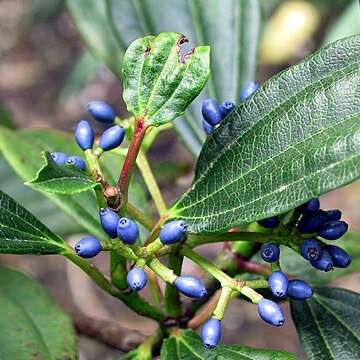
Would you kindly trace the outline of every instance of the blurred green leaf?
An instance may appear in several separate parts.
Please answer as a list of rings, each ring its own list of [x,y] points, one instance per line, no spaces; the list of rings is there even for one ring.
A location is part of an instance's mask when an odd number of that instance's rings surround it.
[[[9,111],[6,107],[5,104],[0,102],[0,125],[6,127],[10,129],[15,129],[16,127],[16,126],[13,121],[13,119]]]
[[[40,359],[45,360],[64,359],[73,360],[77,359],[76,348],[76,337],[70,319],[58,305],[54,301],[43,287],[37,282],[24,274],[17,271],[5,268],[0,268],[0,340],[1,358],[8,360],[25,360]]]
[[[359,18],[360,14],[359,9],[359,0],[351,0],[345,8],[341,15],[337,17],[335,21],[331,25],[327,31],[324,38],[322,46],[325,46],[341,38],[360,33],[360,23]]]
[[[298,64],[275,76],[262,86],[226,118],[205,144],[199,157],[195,171],[195,178],[189,190],[170,210],[171,217],[186,219],[189,231],[193,233],[212,233],[225,231],[240,224],[254,221],[283,213],[294,208],[319,195],[360,178],[360,93],[358,89],[360,78],[360,35],[340,40],[318,51]]]
[[[206,349],[198,334],[194,330],[180,330],[174,335],[164,341],[161,350],[161,360],[178,360],[182,359],[191,360],[196,360],[200,359],[209,360],[221,359],[234,360],[246,360],[250,359],[255,360],[295,360],[298,358],[290,353],[283,351],[268,350],[262,349],[257,349],[244,346],[237,346],[219,345],[213,349]]]
[[[53,233],[29,212],[6,194],[0,190],[0,253],[15,254],[32,254],[41,255],[62,253],[66,249],[66,245],[63,240]]]
[[[291,311],[293,319],[308,360],[337,360],[341,359],[352,360],[358,360],[360,357],[360,324],[359,320],[360,312],[359,307],[360,299],[360,295],[354,292],[342,289],[332,288],[315,288],[313,297],[305,301],[291,301]]]
[[[28,181],[26,184],[36,189],[47,192],[65,195],[74,194],[89,190],[98,186],[102,187],[100,184],[95,182],[83,171],[79,169],[74,165],[64,165],[60,166],[55,163],[48,151],[43,151],[43,158],[46,162],[39,171],[34,179]]]
[[[131,44],[125,54],[122,73],[123,77],[123,97],[129,112],[133,113],[137,119],[144,118],[146,125],[157,126],[170,122],[182,114],[188,106],[200,92],[205,85],[209,76],[209,56],[210,48],[206,46],[200,46],[193,49],[187,54],[181,54],[181,45],[188,41],[186,37],[180,33],[166,32],[155,37],[149,36],[138,39]]]

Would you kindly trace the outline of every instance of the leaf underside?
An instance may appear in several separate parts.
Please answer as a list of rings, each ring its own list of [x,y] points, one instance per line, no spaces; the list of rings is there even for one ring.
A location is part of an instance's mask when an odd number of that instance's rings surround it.
[[[4,268],[0,268],[0,355],[1,359],[12,360],[29,360],[38,359],[47,360],[66,359],[71,360],[77,358],[76,351],[76,337],[69,318],[55,302],[41,285],[32,279],[17,271]]]
[[[285,212],[319,195],[355,180],[360,176],[360,35],[340,40],[319,51],[298,64],[273,77],[232,113],[228,116],[205,144],[199,157],[195,173],[195,178],[190,189],[171,209],[172,217],[187,219],[190,233],[213,233],[227,230],[237,225],[265,218]]]
[[[65,195],[78,193],[89,190],[97,186],[101,185],[94,182],[90,177],[73,165],[65,165],[59,166],[53,161],[49,152],[45,151],[43,155],[45,162],[44,166],[38,172],[35,179],[28,181],[27,184],[36,189],[47,192],[61,194]]]
[[[220,359],[235,360],[272,360],[293,360],[298,358],[290,353],[283,351],[256,349],[244,346],[235,346],[219,345],[213,349],[206,349],[203,344],[197,333],[192,330],[180,330],[176,336],[171,336],[169,339],[165,340],[161,349],[161,359],[165,360],[169,359],[176,360],[184,359],[189,360],[203,359],[210,360]]]
[[[330,288],[315,288],[313,297],[309,300],[305,301],[291,301],[291,308],[292,316],[300,338],[301,342],[309,360],[337,360],[341,359],[352,360],[358,360],[360,357],[360,324],[359,320],[360,312],[359,306],[360,300],[360,295],[356,293],[344,289]]]

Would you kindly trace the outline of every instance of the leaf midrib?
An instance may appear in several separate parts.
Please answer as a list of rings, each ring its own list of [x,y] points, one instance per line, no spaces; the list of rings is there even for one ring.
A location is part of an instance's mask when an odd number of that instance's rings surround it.
[[[254,171],[258,168],[265,165],[267,162],[272,161],[278,157],[291,150],[301,143],[306,142],[316,135],[326,132],[339,125],[343,124],[347,121],[352,120],[358,116],[356,115],[349,118],[346,118],[324,129],[320,129],[319,131],[304,138],[270,158],[267,159],[256,166],[250,169],[239,177],[233,180],[222,187],[204,197],[202,197],[199,201],[191,203],[191,205],[177,209],[175,208],[176,212],[181,212],[185,210],[193,207],[202,202],[208,198],[213,196],[227,187],[238,181],[244,177],[248,174]],[[212,214],[211,217],[223,214],[234,211],[263,199],[270,195],[277,193],[281,189],[276,189],[275,191],[269,192],[264,196],[256,198],[249,202],[243,203],[238,207],[223,211],[216,214]],[[335,166],[343,162],[349,161],[354,157],[359,156],[359,154],[355,154],[354,156],[348,157],[337,162],[331,164],[327,167],[319,170],[301,178],[286,186],[292,185],[304,180],[308,177],[325,171],[330,168]],[[203,218],[203,216],[197,217],[191,217],[187,216],[186,218],[191,219],[196,219]],[[284,190],[282,187],[281,191]]]

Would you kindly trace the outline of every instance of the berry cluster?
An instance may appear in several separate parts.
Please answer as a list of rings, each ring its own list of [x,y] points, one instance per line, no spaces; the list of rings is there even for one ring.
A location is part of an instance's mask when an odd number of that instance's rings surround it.
[[[235,104],[229,100],[223,101],[220,105],[213,99],[209,98],[204,101],[202,105],[202,113],[203,117],[202,124],[204,130],[207,135],[211,134],[216,126],[236,108]],[[255,91],[259,88],[258,84],[254,82],[248,82],[242,91],[240,95],[240,102],[244,101],[247,98]]]
[[[123,141],[125,134],[124,128],[118,125],[114,125],[102,133],[96,153],[100,154],[104,151],[109,151],[119,146]],[[81,120],[77,125],[75,132],[75,139],[80,148],[84,151],[92,150],[94,143],[94,133],[93,129],[87,120]],[[104,123],[112,123],[116,120],[116,115],[113,109],[107,103],[100,101],[92,101],[86,106],[91,115],[97,120]],[[57,165],[71,164],[86,172],[87,164],[80,156],[68,156],[67,154],[60,152],[52,152],[51,157]]]

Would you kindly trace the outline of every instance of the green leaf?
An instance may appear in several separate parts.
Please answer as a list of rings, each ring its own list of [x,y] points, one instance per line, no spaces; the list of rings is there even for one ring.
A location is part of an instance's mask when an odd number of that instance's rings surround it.
[[[172,217],[187,219],[190,233],[212,233],[225,231],[235,226],[283,213],[319,195],[355,180],[360,176],[360,93],[359,89],[360,75],[360,35],[340,40],[317,52],[296,65],[273,77],[225,119],[205,144],[199,157],[195,172],[195,178],[190,189],[171,209]]]
[[[42,153],[45,161],[44,166],[40,169],[35,178],[27,182],[26,184],[32,187],[42,191],[66,195],[71,194],[79,193],[93,188],[101,186],[100,184],[95,182],[83,171],[72,165],[65,165],[59,166],[53,161],[50,152],[46,151]]]
[[[64,241],[52,232],[29,212],[0,190],[0,253],[23,254],[32,254],[41,255],[62,253],[67,247]]]
[[[360,358],[360,313],[359,305],[360,301],[360,295],[348,290],[333,288],[316,288],[312,298],[306,301],[291,301],[291,311],[293,319],[308,360],[336,360],[340,359],[357,360]]]
[[[219,345],[213,349],[206,349],[203,344],[197,333],[192,330],[180,330],[177,334],[164,341],[161,350],[161,359],[165,360],[170,359],[174,360],[179,359],[184,359],[188,360],[197,359],[216,360],[214,359],[241,360],[246,360],[250,359],[255,360],[293,360],[298,358],[294,355],[284,351],[280,351],[257,349],[244,346],[233,346]]]
[[[0,102],[0,125],[11,129],[15,129],[16,127],[16,126],[13,121],[12,117],[9,111],[5,105],[4,103]]]
[[[17,271],[5,268],[0,268],[0,340],[1,358],[8,360],[27,360],[40,359],[44,360],[67,359],[77,359],[76,348],[76,337],[69,318],[50,296],[46,290],[37,282],[24,274]]]
[[[349,231],[340,239],[336,241],[336,245],[342,248],[351,255],[352,262],[346,269],[336,268],[333,271],[327,272],[320,271],[313,268],[308,261],[303,258],[298,254],[288,248],[282,247],[281,250],[281,262],[282,270],[292,275],[291,276],[306,280],[312,285],[324,285],[342,276],[352,273],[360,271],[360,233],[353,231]],[[332,245],[335,243],[329,241],[328,243]]]
[[[198,46],[185,55],[181,55],[182,45],[189,40],[181,33],[165,32],[156,37],[148,36],[134,41],[127,50],[124,57],[123,71],[123,97],[129,112],[133,113],[135,117],[144,119],[146,124],[157,126],[167,123],[180,116],[205,86],[209,76],[209,60],[210,48],[206,46]]]
[[[80,34],[87,46],[89,50],[95,57],[100,59],[106,63],[106,64],[119,79],[121,76],[121,68],[119,62],[119,58],[123,56],[124,48],[120,47],[115,38],[108,20],[107,8],[104,0],[84,0],[80,1],[74,0],[67,0],[66,3],[68,11]]]
[[[0,188],[17,202],[24,207],[54,232],[60,236],[67,236],[85,231],[82,227],[75,223],[75,221],[57,208],[51,201],[44,196],[40,195],[38,191],[27,186],[24,186],[23,181],[15,173],[3,157],[0,157]]]
[[[215,0],[177,0],[173,1],[161,0],[145,0],[136,2],[124,0],[84,1],[80,3],[75,0],[67,0],[68,9],[87,45],[98,58],[106,63],[120,79],[119,67],[114,69],[114,59],[121,65],[122,57],[114,57],[112,47],[114,36],[121,53],[137,38],[172,31],[184,34],[196,45],[208,44],[212,47],[211,58],[211,77],[203,93],[191,104],[182,117],[174,122],[175,128],[179,137],[193,156],[197,157],[205,137],[201,124],[201,104],[204,99],[212,97],[221,102],[225,99],[233,100],[236,104],[241,89],[247,81],[254,80],[257,64],[257,51],[262,19],[261,0],[249,0],[220,2]],[[98,2],[108,5],[107,15],[105,27],[98,18],[103,12],[95,13]],[[112,31],[99,42],[99,38],[108,28],[110,22]],[[87,34],[85,24],[89,23],[91,28]],[[100,53],[96,46],[104,50],[109,49]]]

